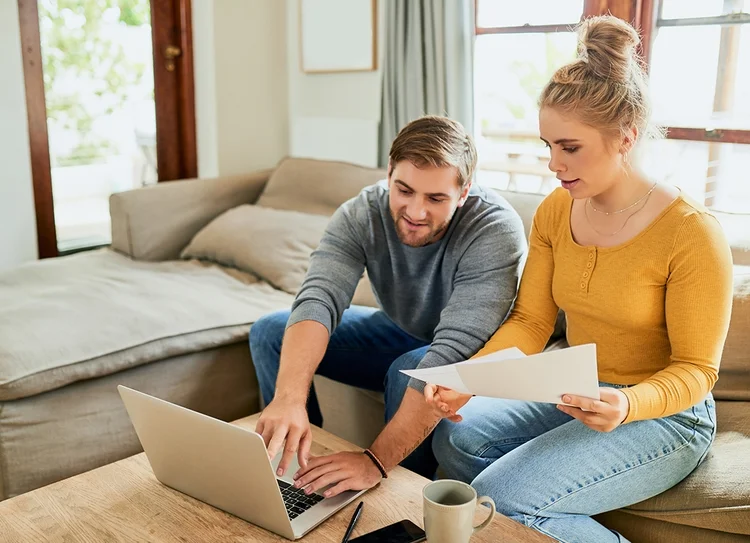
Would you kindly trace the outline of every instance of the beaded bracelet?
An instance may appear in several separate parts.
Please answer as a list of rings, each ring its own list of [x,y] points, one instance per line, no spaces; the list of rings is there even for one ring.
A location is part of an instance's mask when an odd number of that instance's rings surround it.
[[[385,468],[382,463],[372,451],[366,448],[363,452],[365,455],[369,457],[376,466],[380,472],[383,478],[388,478],[387,472],[386,472]]]

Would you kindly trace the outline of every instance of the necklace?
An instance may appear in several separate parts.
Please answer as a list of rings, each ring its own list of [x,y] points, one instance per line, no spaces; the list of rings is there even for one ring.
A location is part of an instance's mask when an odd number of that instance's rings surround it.
[[[593,211],[607,215],[611,215],[623,213],[625,211],[634,207],[642,201],[650,196],[651,193],[655,190],[657,183],[654,183],[648,192],[646,193],[632,204],[626,207],[619,210],[608,212],[596,209],[591,202],[591,198],[587,198],[587,202]]]
[[[637,203],[645,199],[644,205],[629,215],[625,220],[620,228],[614,232],[610,233],[605,233],[598,230],[592,223],[589,217],[587,206],[584,206],[584,213],[587,222],[594,232],[602,236],[609,237],[616,235],[623,230],[631,218],[645,207],[646,204],[650,195],[656,186],[654,185],[645,196],[639,199]],[[633,207],[634,204],[624,209],[622,211]],[[607,215],[616,213],[615,212],[607,213]],[[597,210],[592,206],[591,206],[596,212]],[[590,203],[590,199],[586,200]]]

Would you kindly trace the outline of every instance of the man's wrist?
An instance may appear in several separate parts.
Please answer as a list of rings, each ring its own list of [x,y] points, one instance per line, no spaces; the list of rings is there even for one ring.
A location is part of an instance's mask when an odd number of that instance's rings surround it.
[[[287,405],[300,405],[304,407],[307,403],[308,391],[286,390],[281,391],[277,390],[274,400]]]
[[[379,472],[382,478],[388,478],[387,471],[385,467],[377,455],[369,449],[364,449],[363,454],[372,462]]]

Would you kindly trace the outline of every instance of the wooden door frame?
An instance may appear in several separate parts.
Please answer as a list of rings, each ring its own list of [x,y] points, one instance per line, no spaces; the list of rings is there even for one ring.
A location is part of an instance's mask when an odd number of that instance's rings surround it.
[[[151,0],[152,40],[155,94],[155,102],[160,105],[156,110],[157,160],[158,182],[197,177],[197,149],[195,107],[191,0],[174,0],[170,2]],[[172,72],[166,70],[165,48],[170,45],[179,47],[181,54],[174,59],[176,79],[171,77]]]
[[[57,239],[55,223],[47,124],[45,92],[44,88],[38,11],[37,0],[18,0],[20,30],[25,87],[33,190],[36,214],[37,241],[39,258],[53,257],[58,255]]]
[[[159,181],[197,177],[197,150],[195,112],[191,0],[174,0],[170,2],[151,0],[152,41],[154,60],[154,81],[160,90],[155,97],[158,105],[156,113],[157,135],[157,172]],[[36,216],[37,240],[39,258],[55,257],[59,255],[55,220],[44,84],[37,0],[17,0],[18,6],[31,162],[32,182]],[[163,48],[170,44],[177,45],[182,53],[175,60],[175,76],[170,82],[164,81],[169,75],[164,70]]]

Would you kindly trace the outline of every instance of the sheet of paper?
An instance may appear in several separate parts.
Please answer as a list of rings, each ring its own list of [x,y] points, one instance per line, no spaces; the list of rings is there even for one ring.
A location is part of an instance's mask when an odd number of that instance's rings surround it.
[[[526,356],[521,350],[515,347],[505,349],[480,357],[457,363],[462,365],[492,362],[522,358]]]
[[[464,394],[473,394],[463,382],[456,368],[456,364],[445,366],[415,370],[399,370],[404,374],[426,382],[450,388]]]
[[[536,355],[507,358],[519,353],[493,354],[498,355],[495,360],[486,360],[480,363],[481,358],[473,360],[468,363],[459,363],[438,368],[430,368],[419,370],[401,370],[406,374],[424,381],[452,388],[460,392],[491,397],[553,403],[562,403],[561,396],[567,393],[599,399],[599,390],[596,357],[596,347],[593,343],[574,347],[541,353]]]

